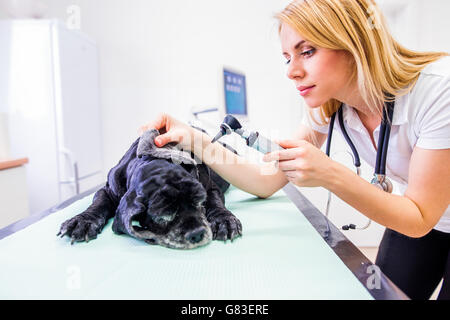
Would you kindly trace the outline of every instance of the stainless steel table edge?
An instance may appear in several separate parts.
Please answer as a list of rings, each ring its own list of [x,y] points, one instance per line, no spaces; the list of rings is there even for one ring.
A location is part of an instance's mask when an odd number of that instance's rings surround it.
[[[27,217],[9,225],[0,230],[0,240],[9,236],[31,225],[48,216],[69,206],[75,202],[97,191],[105,185],[105,183],[97,186],[83,192],[49,209],[37,214],[33,214]]]
[[[409,297],[405,294],[382,272],[380,268],[373,263],[322,213],[296,188],[283,188],[284,191],[325,241],[367,290],[375,300],[409,300]]]

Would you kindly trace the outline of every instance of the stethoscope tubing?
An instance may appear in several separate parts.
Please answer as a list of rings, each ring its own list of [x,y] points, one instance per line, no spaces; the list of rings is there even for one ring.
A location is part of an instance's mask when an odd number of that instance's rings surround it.
[[[359,154],[355,146],[349,136],[345,128],[343,117],[343,107],[341,106],[338,111],[338,118],[340,126],[341,126],[342,132],[346,141],[350,147],[354,156],[354,163],[355,167],[359,168],[361,165]],[[332,134],[330,131],[329,140],[331,140],[331,136]]]
[[[387,103],[383,111],[383,119],[381,123],[377,149],[376,163],[375,168],[375,175],[386,175],[386,162],[392,122],[393,117],[394,103]],[[330,120],[329,128],[326,151],[327,156],[330,157],[331,148],[331,144],[335,120],[337,114],[342,133],[354,156],[354,164],[358,169],[361,165],[359,154],[356,148],[348,134],[343,119],[343,105],[341,105],[337,112],[333,114]]]
[[[386,171],[387,154],[392,124],[395,101],[391,101],[386,103],[383,109],[383,118],[380,127],[380,132],[378,142],[376,160],[375,171],[374,176],[377,177],[381,176],[384,182]],[[342,103],[337,112],[333,114],[330,120],[326,151],[327,156],[330,157],[332,136],[334,128],[335,119],[337,115],[343,135],[353,154],[353,160],[359,176],[361,164],[359,154],[356,148],[348,134],[347,130],[346,130],[343,118],[343,105]],[[370,226],[371,221],[370,218],[368,222],[363,228],[358,228],[353,224],[341,227],[344,230],[354,229],[365,230]],[[326,217],[328,218],[329,209],[331,200],[331,191],[329,193],[326,210]],[[383,185],[383,189],[386,191],[390,188]],[[373,180],[377,182],[377,179]],[[392,192],[392,189],[388,192]]]
[[[386,107],[384,108],[383,113],[383,118],[382,123],[380,129],[380,133],[378,145],[378,150],[382,149],[381,150],[381,154],[377,152],[377,159],[375,169],[375,174],[386,175],[386,168],[387,154],[389,143],[391,128],[393,117],[393,113],[394,107],[393,103],[388,103]]]

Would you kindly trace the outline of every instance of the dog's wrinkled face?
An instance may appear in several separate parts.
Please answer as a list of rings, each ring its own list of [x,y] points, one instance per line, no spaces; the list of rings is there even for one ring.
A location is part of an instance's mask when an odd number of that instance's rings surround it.
[[[206,199],[206,191],[199,181],[189,172],[181,166],[173,164],[165,160],[155,160],[140,170],[136,179],[132,184],[136,186],[136,201],[141,204],[141,212],[131,221],[134,232],[140,238],[151,244],[158,244],[166,247],[182,249],[190,249],[205,245],[212,241],[212,232],[205,215],[204,203]]]

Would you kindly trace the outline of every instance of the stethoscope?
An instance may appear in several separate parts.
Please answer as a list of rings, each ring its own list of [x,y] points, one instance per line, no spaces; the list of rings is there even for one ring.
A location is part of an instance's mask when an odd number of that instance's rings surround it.
[[[385,104],[383,112],[383,118],[380,127],[380,134],[379,136],[374,176],[371,183],[387,193],[392,193],[393,187],[392,183],[386,176],[386,163],[391,127],[393,116],[395,101],[390,101]],[[343,103],[335,114],[333,114],[330,121],[326,151],[327,156],[330,157],[332,135],[336,116],[337,116],[343,134],[345,139],[352,151],[353,155],[353,160],[358,176],[360,176],[361,172],[360,166],[361,166],[359,155],[355,146],[349,136],[345,128],[343,117]],[[367,229],[371,223],[370,218],[368,222],[364,227],[359,228],[353,224],[346,225],[341,228],[344,230],[355,229],[362,230]],[[326,210],[326,217],[328,218],[329,209],[331,201],[331,192],[329,192]]]

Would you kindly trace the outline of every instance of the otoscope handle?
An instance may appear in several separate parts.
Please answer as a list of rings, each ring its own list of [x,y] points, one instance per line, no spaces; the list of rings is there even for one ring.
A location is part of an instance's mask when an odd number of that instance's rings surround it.
[[[251,147],[261,152],[264,154],[278,150],[283,150],[284,148],[272,141],[262,136],[259,136]]]
[[[243,129],[241,125],[237,119],[231,115],[227,115],[224,120],[220,127],[219,133],[215,136],[211,143],[213,143],[220,139],[223,136],[231,134],[233,131],[239,135],[246,140],[247,146],[251,147],[260,152],[264,154],[274,151],[283,149],[282,147],[270,140],[262,136],[256,131],[248,131]]]
[[[264,154],[274,151],[279,150],[283,150],[284,148],[267,138],[261,135],[257,131],[251,132],[246,131],[239,129],[234,131],[245,139],[248,146]]]

